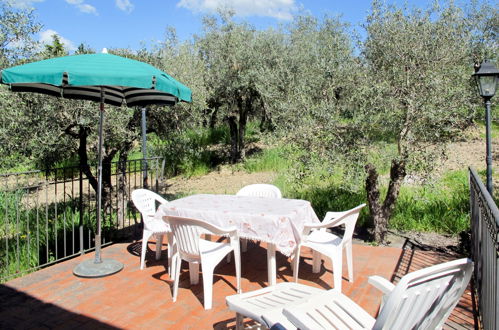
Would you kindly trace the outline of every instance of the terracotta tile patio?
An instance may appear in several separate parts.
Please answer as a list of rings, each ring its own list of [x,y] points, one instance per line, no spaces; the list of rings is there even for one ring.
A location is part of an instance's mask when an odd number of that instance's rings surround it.
[[[177,302],[173,304],[171,289],[172,282],[167,274],[165,245],[161,261],[154,261],[154,251],[148,250],[146,267],[142,272],[139,268],[140,242],[115,244],[102,250],[103,258],[110,258],[121,261],[126,266],[119,274],[97,279],[86,279],[75,277],[72,273],[73,268],[84,259],[93,258],[93,253],[64,262],[0,285],[0,329],[144,329],[148,328],[163,329],[226,329],[235,327],[235,314],[227,309],[224,296],[235,294],[234,264],[222,262],[215,271],[213,291],[213,310],[204,311],[203,306],[202,279],[198,285],[190,286],[188,268],[184,263]],[[451,259],[448,255],[419,250],[385,247],[354,245],[354,283],[349,283],[344,276],[343,292],[361,305],[374,316],[378,310],[381,294],[367,283],[368,276],[378,274],[395,282],[407,272]],[[242,255],[242,288],[244,292],[260,288],[267,285],[266,250],[261,246],[250,242],[248,252]],[[300,283],[328,289],[332,286],[331,264],[325,263],[318,275],[311,272],[311,254],[304,251],[300,273]],[[447,329],[473,329],[474,325],[471,295],[467,290],[446,325]],[[290,264],[286,257],[277,253],[278,282],[292,280]],[[154,249],[154,244],[150,241],[150,248]]]

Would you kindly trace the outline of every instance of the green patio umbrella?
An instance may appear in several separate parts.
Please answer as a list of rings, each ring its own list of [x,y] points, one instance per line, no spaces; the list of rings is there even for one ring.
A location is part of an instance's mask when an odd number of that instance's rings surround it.
[[[93,100],[100,103],[98,166],[97,217],[97,229],[95,237],[95,259],[82,262],[73,270],[76,275],[84,277],[100,277],[116,273],[123,268],[122,264],[114,260],[101,258],[101,205],[102,183],[102,129],[104,117],[104,103],[116,106],[145,106],[151,104],[173,105],[179,101],[192,102],[190,89],[162,71],[146,63],[106,53],[67,56],[49,59],[13,67],[2,70],[0,76],[0,83],[8,85],[13,92],[30,92],[41,93],[71,99]]]

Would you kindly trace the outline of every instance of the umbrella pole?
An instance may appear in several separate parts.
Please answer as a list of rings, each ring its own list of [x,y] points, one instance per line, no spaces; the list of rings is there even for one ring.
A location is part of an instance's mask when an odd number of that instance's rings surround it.
[[[98,175],[97,204],[97,229],[95,237],[95,256],[94,260],[89,259],[84,261],[75,267],[73,273],[77,276],[89,278],[95,278],[102,277],[114,274],[122,270],[124,266],[121,262],[116,261],[112,259],[101,259],[101,218],[102,182],[102,155],[103,133],[104,109],[105,96],[102,87],[101,89],[101,96],[100,109],[99,126]]]
[[[147,148],[146,144],[147,140],[146,131],[146,111],[147,111],[146,107],[141,108],[142,114],[142,118],[141,122],[142,130],[142,142],[143,164],[143,188],[146,189],[148,188],[148,174],[147,153]]]
[[[97,203],[97,231],[95,237],[95,258],[94,263],[101,263],[101,221],[102,199],[102,155],[103,133],[104,109],[104,94],[101,89],[101,95],[99,124],[98,135],[99,133],[98,152],[98,180]]]

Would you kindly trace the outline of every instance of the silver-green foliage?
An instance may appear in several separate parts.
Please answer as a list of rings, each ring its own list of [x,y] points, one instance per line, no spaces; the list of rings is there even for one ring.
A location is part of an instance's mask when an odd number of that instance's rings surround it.
[[[471,87],[470,70],[473,65],[470,47],[471,36],[469,32],[470,24],[460,9],[452,5],[444,7],[435,6],[427,10],[415,9],[411,10],[384,6],[375,0],[372,12],[366,24],[367,38],[364,44],[363,53],[367,70],[362,78],[366,83],[359,91],[362,102],[359,113],[361,129],[373,139],[380,135],[392,137],[397,143],[400,157],[415,162],[421,158],[420,154],[434,151],[434,146],[455,135],[463,128],[463,123],[473,115],[475,106],[474,102],[474,92]]]
[[[206,149],[194,147],[194,139],[181,137],[186,128],[196,130],[209,115],[215,124],[230,124],[234,127],[230,131],[233,156],[244,157],[246,124],[251,120],[257,119],[294,152],[286,154],[294,157],[290,176],[295,188],[312,181],[307,178],[318,172],[324,184],[328,175],[354,193],[359,193],[359,183],[366,179],[365,165],[369,165],[367,175],[370,180],[366,187],[371,214],[376,222],[387,223],[394,209],[402,183],[407,175],[424,178],[439,162],[447,142],[458,135],[477,115],[481,106],[471,79],[473,63],[487,57],[497,59],[498,16],[496,7],[485,2],[472,1],[467,7],[459,7],[451,3],[437,3],[425,9],[389,6],[380,1],[374,1],[365,25],[366,38],[356,40],[347,26],[339,18],[327,16],[319,19],[306,15],[296,16],[292,23],[273,29],[259,31],[246,22],[235,21],[231,13],[222,11],[219,17],[206,17],[203,22],[204,32],[189,41],[178,42],[174,29],[168,29],[163,43],[150,50],[145,48],[137,52],[117,49],[113,52],[150,63],[169,73],[192,89],[194,102],[169,108],[152,106],[148,113],[148,131],[170,142],[156,144],[164,152],[177,153],[183,150],[199,159],[204,157]],[[17,150],[35,159],[66,157],[78,146],[72,137],[82,129],[88,134],[88,150],[95,150],[95,130],[98,114],[92,103],[47,102],[43,99],[23,99],[0,90],[0,146],[2,154]],[[106,112],[106,154],[110,157],[132,147],[139,135],[137,109],[111,108]],[[385,197],[381,198],[377,180],[379,172],[383,175],[389,169],[392,175],[381,184],[388,186]],[[32,29],[24,32],[27,41],[38,25],[30,21]],[[0,43],[2,54],[15,49]],[[12,26],[1,21],[0,26],[14,31]],[[29,54],[20,48],[15,48],[20,53]],[[12,112],[14,120],[8,120]]]
[[[463,11],[451,3],[443,6],[436,4],[427,9],[412,9],[387,6],[378,1],[374,1],[372,11],[365,25],[367,36],[362,48],[363,70],[359,76],[358,107],[354,119],[356,132],[364,138],[351,140],[350,148],[357,152],[369,150],[369,143],[378,139],[393,141],[397,146],[397,155],[391,159],[390,179],[385,197],[381,198],[378,186],[378,174],[375,165],[367,164],[366,189],[370,212],[375,224],[375,240],[382,241],[399,194],[399,190],[407,174],[423,175],[431,172],[445,152],[446,143],[460,133],[474,116],[477,103],[470,76],[474,61],[470,47],[474,37],[471,31],[472,22]]]
[[[195,41],[199,44],[200,55],[207,69],[204,77],[204,81],[209,97],[207,104],[216,109],[220,118],[229,124],[231,137],[231,154],[232,162],[244,157],[244,138],[246,126],[250,115],[254,113],[261,106],[260,87],[258,82],[260,78],[256,69],[258,65],[258,57],[255,51],[256,41],[256,34],[253,28],[246,23],[236,23],[233,19],[233,13],[229,11],[220,11],[220,21],[215,17],[205,17],[203,21],[205,33]]]
[[[35,53],[38,44],[33,38],[34,34],[40,31],[42,25],[35,20],[33,10],[20,10],[12,7],[9,1],[0,0],[0,69],[16,63],[21,60],[27,59]]]

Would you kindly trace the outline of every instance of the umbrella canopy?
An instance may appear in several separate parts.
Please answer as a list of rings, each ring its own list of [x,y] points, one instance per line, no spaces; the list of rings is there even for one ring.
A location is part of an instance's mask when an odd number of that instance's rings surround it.
[[[104,93],[104,103],[119,106],[123,104],[129,106],[153,104],[174,104],[179,101],[192,102],[190,89],[162,71],[146,63],[110,54],[100,53],[59,57],[13,67],[2,70],[0,78],[1,83],[9,85],[12,91],[42,93],[72,99],[83,99],[101,101],[101,89]]]
[[[191,102],[191,92],[189,88],[174,79],[164,72],[146,63],[105,53],[59,57],[21,65],[2,70],[0,77],[0,83],[9,85],[10,89],[15,92],[33,92],[47,94],[62,98],[92,100],[100,102],[99,136],[98,159],[97,226],[95,237],[95,261],[87,260],[79,264],[74,270],[75,275],[86,277],[98,277],[110,275],[120,271],[123,267],[122,263],[109,259],[101,259],[101,210],[102,188],[102,135],[104,116],[104,104],[135,106],[144,106],[150,104],[163,104],[172,105],[180,101]]]

